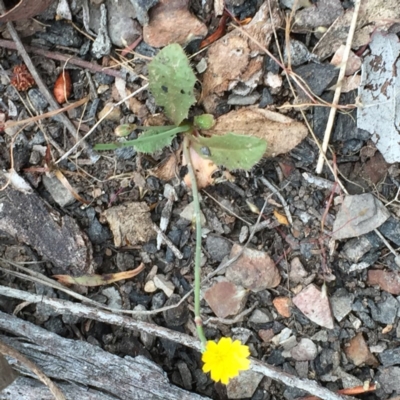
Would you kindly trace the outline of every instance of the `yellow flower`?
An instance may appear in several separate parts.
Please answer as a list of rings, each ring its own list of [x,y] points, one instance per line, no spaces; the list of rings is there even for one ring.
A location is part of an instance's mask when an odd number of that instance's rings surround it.
[[[202,356],[203,366],[203,372],[207,373],[211,371],[211,379],[217,382],[220,381],[224,384],[228,384],[229,380],[239,374],[239,371],[247,370],[250,366],[250,361],[248,358],[250,354],[248,346],[242,345],[239,340],[232,341],[232,339],[227,337],[222,337],[218,343],[211,341],[207,341],[205,350]]]

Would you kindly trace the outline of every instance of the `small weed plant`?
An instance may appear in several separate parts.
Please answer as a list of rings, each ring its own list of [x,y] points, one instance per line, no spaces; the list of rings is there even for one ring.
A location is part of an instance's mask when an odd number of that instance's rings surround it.
[[[203,372],[210,372],[213,380],[227,384],[231,378],[238,375],[240,371],[248,369],[250,365],[248,348],[237,341],[233,341],[229,338],[221,338],[219,342],[207,341],[204,334],[200,313],[200,282],[201,234],[200,205],[195,173],[192,166],[190,155],[190,148],[197,152],[200,156],[228,169],[240,169],[249,170],[261,159],[265,152],[267,144],[264,140],[254,137],[228,132],[224,135],[207,136],[207,130],[211,129],[215,123],[213,115],[205,114],[193,118],[193,123],[187,120],[190,108],[197,102],[194,93],[196,78],[190,66],[188,58],[180,45],[176,44],[171,44],[161,50],[149,64],[149,88],[155,99],[156,104],[163,107],[166,115],[173,125],[164,126],[140,127],[144,131],[138,139],[121,142],[106,144],[97,144],[94,149],[101,150],[112,150],[121,147],[133,146],[136,151],[144,153],[153,153],[171,144],[176,135],[183,135],[183,153],[187,163],[191,182],[195,213],[194,217],[196,234],[194,298],[195,320],[198,334],[202,344],[203,354],[202,359],[204,363]]]

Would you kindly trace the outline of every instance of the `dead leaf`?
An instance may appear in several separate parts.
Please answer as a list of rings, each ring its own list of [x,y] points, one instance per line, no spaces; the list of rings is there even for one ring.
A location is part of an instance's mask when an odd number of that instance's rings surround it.
[[[280,154],[287,153],[295,147],[306,137],[308,132],[306,126],[301,123],[281,114],[264,109],[254,108],[244,108],[232,111],[218,118],[215,126],[207,132],[211,135],[215,134],[222,135],[228,132],[253,136],[266,140],[267,144],[266,157],[274,157]]]
[[[44,11],[54,0],[42,0],[38,1],[26,0],[20,0],[20,2],[15,6],[2,15],[0,17],[0,23],[4,23],[8,22],[28,19],[34,17]]]
[[[238,30],[234,30],[222,38],[211,45],[208,51],[208,67],[204,74],[203,83],[202,101],[207,112],[213,113],[217,104],[217,96],[228,90],[232,89],[237,83],[251,81],[248,86],[253,87],[257,84],[257,80],[261,79],[262,59],[259,55],[263,54],[262,49],[254,42],[245,36]],[[278,29],[282,24],[283,20],[276,0],[272,0],[269,2],[264,2],[249,24],[242,28],[253,38],[260,43],[263,47],[268,48],[273,32],[273,28]],[[270,15],[269,8],[271,5],[272,15]]]
[[[346,65],[345,75],[348,76],[353,75],[353,74],[361,69],[362,62],[360,57],[353,53],[355,52],[350,51],[349,57],[347,62]],[[341,45],[336,51],[334,55],[331,60],[330,64],[331,64],[339,68],[340,68],[343,62],[343,57],[345,46],[346,45]]]
[[[60,73],[54,85],[53,92],[55,98],[59,104],[65,103],[70,96],[72,91],[72,87],[71,78],[69,73],[66,69]]]
[[[215,180],[211,177],[219,168],[210,160],[203,158],[192,148],[190,148],[190,156],[193,168],[195,172],[198,189],[201,189],[213,184]],[[184,179],[185,184],[189,187],[191,187],[191,180],[188,172]],[[187,161],[183,155],[183,160],[182,165],[187,165]]]
[[[320,326],[330,329],[333,329],[334,325],[332,314],[328,297],[327,297],[326,293],[321,292],[314,284],[310,284],[297,295],[293,298],[293,302],[299,310],[313,322]]]
[[[92,287],[96,286],[100,286],[110,284],[122,280],[129,279],[139,274],[144,268],[144,264],[142,262],[136,269],[132,270],[125,271],[117,273],[113,273],[100,275],[96,274],[92,275],[86,275],[78,277],[73,277],[69,275],[53,275],[53,277],[61,283],[65,285],[75,284],[79,285]]]
[[[142,202],[132,202],[109,208],[108,210],[104,211],[102,215],[106,218],[114,237],[114,243],[116,247],[125,246],[131,246],[141,243],[145,243],[156,237],[156,233],[153,228],[153,223],[150,216],[150,210],[146,203]]]
[[[285,215],[280,213],[276,210],[274,210],[273,213],[275,217],[279,223],[279,224],[287,226],[289,225],[289,223],[286,216]]]
[[[184,45],[196,38],[202,38],[206,36],[208,32],[207,26],[191,14],[188,8],[188,0],[160,0],[159,3],[152,8],[149,14],[150,19],[149,24],[146,24],[143,29],[143,37],[145,42],[151,46],[159,48],[172,43],[177,43]]]
[[[164,181],[168,181],[179,175],[178,169],[178,165],[180,158],[181,149],[179,149],[174,153],[172,153],[155,168],[149,171],[151,172],[149,173]]]

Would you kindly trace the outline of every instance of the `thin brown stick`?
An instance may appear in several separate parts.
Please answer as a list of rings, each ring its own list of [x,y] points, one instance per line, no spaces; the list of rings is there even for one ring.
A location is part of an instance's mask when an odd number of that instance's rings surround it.
[[[116,77],[123,78],[122,73],[116,70],[108,68],[105,68],[97,64],[91,62],[85,61],[77,57],[66,56],[66,55],[31,46],[24,46],[27,52],[46,57],[47,58],[67,63],[73,65],[95,72],[103,73],[108,75]],[[0,47],[12,50],[17,50],[17,46],[13,41],[9,40],[0,39]]]
[[[57,385],[47,377],[37,365],[13,348],[0,341],[0,354],[6,355],[15,359],[33,372],[38,378],[42,382],[46,385],[54,396],[55,400],[66,400],[66,398]]]

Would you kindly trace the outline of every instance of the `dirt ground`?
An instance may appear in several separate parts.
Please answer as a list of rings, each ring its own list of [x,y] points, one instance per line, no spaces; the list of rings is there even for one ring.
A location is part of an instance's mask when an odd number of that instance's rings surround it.
[[[336,0],[300,1],[296,11],[291,1],[118,1],[53,1],[44,11],[12,23],[32,63],[28,65],[8,24],[0,19],[0,189],[0,352],[21,375],[12,383],[0,378],[0,400],[53,398],[46,386],[37,380],[31,366],[8,349],[15,349],[40,367],[67,394],[65,398],[98,399],[212,399],[293,400],[320,393],[323,399],[339,399],[323,392],[308,391],[311,380],[334,393],[344,389],[359,388],[345,393],[366,400],[400,400],[400,270],[399,171],[397,92],[398,28],[399,10],[390,2],[365,1],[359,12],[346,71],[341,57],[353,16],[354,2]],[[196,234],[193,224],[193,195],[185,179],[188,169],[182,161],[182,137],[176,137],[167,148],[147,155],[128,146],[106,151],[92,150],[98,143],[118,143],[140,137],[140,127],[171,124],[147,88],[149,63],[160,49],[173,42],[183,45],[197,79],[195,90],[198,103],[190,109],[188,120],[207,111],[217,119],[213,134],[234,131],[267,140],[267,152],[251,170],[198,167],[198,179],[206,179],[200,191],[202,216],[201,313],[207,340],[216,340],[227,335],[249,346],[251,357],[299,380],[291,384],[252,368],[227,386],[213,381],[203,373],[193,314],[193,271]],[[327,157],[320,174],[315,172],[331,109],[337,107]],[[92,277],[62,285],[53,276]],[[377,65],[376,71],[390,71],[389,77],[376,77],[367,65]],[[343,88],[334,99],[341,67]],[[373,115],[372,101],[386,104]],[[38,71],[40,82],[32,74],[31,65]],[[239,260],[228,261],[242,250]],[[100,284],[89,283],[95,274]],[[123,129],[129,134],[125,139],[119,136]],[[8,10],[17,4],[5,2]]]

